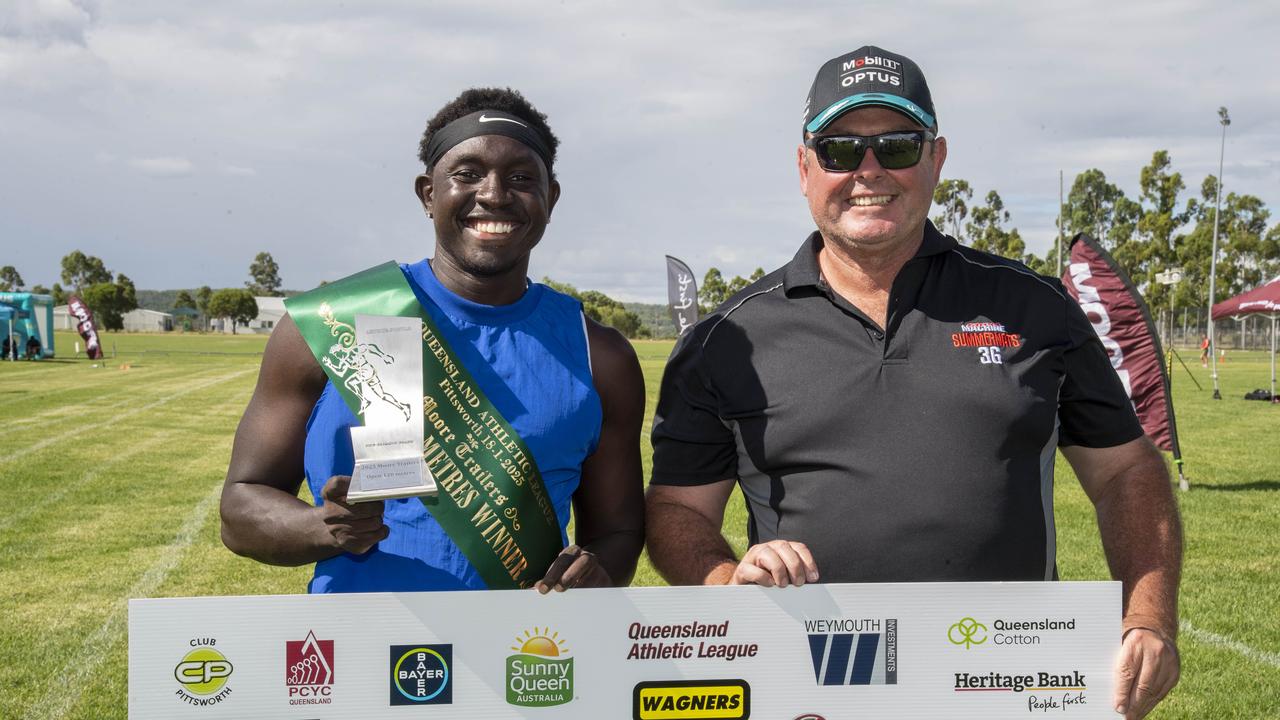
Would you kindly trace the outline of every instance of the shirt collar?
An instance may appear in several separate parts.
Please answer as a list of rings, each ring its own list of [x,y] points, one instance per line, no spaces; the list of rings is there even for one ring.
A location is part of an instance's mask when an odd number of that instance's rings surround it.
[[[821,285],[821,275],[817,255],[824,242],[820,232],[814,231],[804,242],[786,268],[784,275],[784,290],[788,292],[799,287]],[[943,253],[955,247],[957,243],[954,239],[941,233],[930,220],[926,220],[923,241],[912,258],[913,260]]]

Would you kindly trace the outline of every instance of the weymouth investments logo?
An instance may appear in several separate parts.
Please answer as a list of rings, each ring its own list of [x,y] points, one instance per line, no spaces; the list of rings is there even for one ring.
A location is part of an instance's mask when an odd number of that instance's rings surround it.
[[[418,645],[390,645],[390,705],[402,705],[452,704],[452,644],[447,644]]]
[[[334,640],[318,640],[310,630],[304,641],[286,641],[285,683],[288,690],[289,704],[294,705],[326,705],[332,702],[331,696],[334,679]]]
[[[218,704],[231,694],[231,688],[226,686],[234,668],[228,659],[216,647],[216,639],[210,638],[191,639],[189,644],[192,648],[174,668],[174,677],[180,685],[176,695],[183,701],[194,706],[209,706]]]
[[[898,628],[896,619],[856,619],[841,618],[828,620],[806,620],[804,624],[807,632],[816,683],[822,685],[848,685],[895,684],[897,676]]]
[[[948,628],[948,640],[955,645],[963,645],[967,650],[974,645],[981,645],[987,641],[987,626],[970,617],[965,617]]]
[[[535,626],[532,630],[525,630],[522,636],[517,636],[512,650],[516,652],[506,659],[506,700],[509,704],[526,707],[542,707],[558,705],[570,702],[573,698],[573,660],[563,639],[549,628],[540,629]]]

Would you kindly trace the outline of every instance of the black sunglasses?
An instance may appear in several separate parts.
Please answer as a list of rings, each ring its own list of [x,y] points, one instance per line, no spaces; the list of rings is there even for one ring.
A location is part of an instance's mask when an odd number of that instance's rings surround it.
[[[933,141],[937,137],[933,132],[922,130],[890,132],[872,136],[844,135],[812,136],[804,144],[814,150],[822,169],[831,172],[853,172],[860,166],[869,147],[874,152],[877,161],[883,168],[892,170],[908,168],[917,164],[921,158],[924,143]]]

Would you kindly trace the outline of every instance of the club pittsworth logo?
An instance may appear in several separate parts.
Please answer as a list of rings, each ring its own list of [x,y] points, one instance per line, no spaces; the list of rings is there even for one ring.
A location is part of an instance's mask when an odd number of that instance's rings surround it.
[[[949,627],[948,632],[948,640],[955,645],[963,645],[967,650],[974,645],[981,645],[987,641],[987,626],[970,617],[965,617]]]
[[[558,705],[570,702],[573,698],[574,662],[563,639],[549,628],[534,628],[515,638],[515,644],[510,648],[516,653],[506,658],[506,700],[509,704],[527,707],[542,707]]]
[[[313,632],[309,631],[304,641],[286,641],[285,666],[285,683],[288,690],[289,704],[294,705],[326,705],[332,702],[331,696],[334,679],[334,640],[317,640]]]
[[[1045,641],[1046,631],[1074,631],[1076,627],[1075,617],[1065,619],[1041,618],[1025,620],[1000,618],[984,623],[970,617],[965,617],[948,627],[947,638],[953,645],[962,646],[967,650],[975,646],[984,645],[989,639],[994,646],[1018,645],[1040,645]]]
[[[416,645],[390,645],[390,705],[402,705],[452,704],[452,644],[447,644]]]
[[[744,720],[750,717],[750,687],[746,681],[738,679],[723,680],[694,680],[643,682],[637,684],[633,691],[633,720],[675,720],[686,719],[713,720]]]
[[[233,671],[232,663],[216,648],[216,640],[212,638],[199,638],[190,640],[189,645],[191,649],[174,668],[174,676],[179,685],[176,695],[183,701],[194,706],[211,706],[222,702],[231,694],[232,689],[226,685]]]
[[[898,625],[896,619],[852,619],[841,618],[826,620],[804,620],[807,633],[816,683],[820,685],[846,685],[897,684]]]

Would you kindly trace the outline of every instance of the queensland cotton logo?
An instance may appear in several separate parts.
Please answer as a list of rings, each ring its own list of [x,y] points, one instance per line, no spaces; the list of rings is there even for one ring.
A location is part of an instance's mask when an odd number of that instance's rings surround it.
[[[562,639],[548,628],[534,628],[516,637],[516,644],[510,648],[517,652],[506,659],[506,699],[509,704],[527,707],[542,707],[558,705],[570,702],[573,698],[573,660]]]

